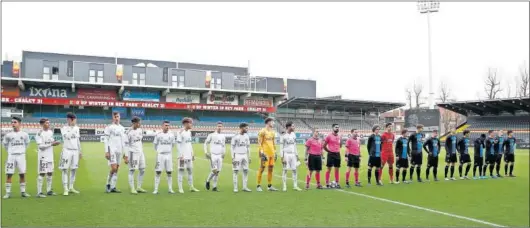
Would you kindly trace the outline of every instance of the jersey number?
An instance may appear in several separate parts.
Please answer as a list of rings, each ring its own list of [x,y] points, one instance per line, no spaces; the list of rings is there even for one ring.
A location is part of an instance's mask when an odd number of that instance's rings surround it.
[[[8,169],[13,169],[14,167],[14,163],[8,163],[6,164],[7,168]]]

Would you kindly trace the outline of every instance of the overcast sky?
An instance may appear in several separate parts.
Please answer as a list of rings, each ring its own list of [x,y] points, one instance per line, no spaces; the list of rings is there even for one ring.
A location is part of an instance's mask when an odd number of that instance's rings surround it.
[[[405,88],[417,80],[425,84],[425,96],[428,90],[427,17],[418,13],[415,2],[388,3],[162,3],[3,3],[2,4],[2,58],[19,58],[23,50],[92,55],[129,57],[223,65],[246,66],[249,59],[251,75],[283,77],[317,80],[317,96],[341,95],[345,98],[405,102]],[[521,67],[529,64],[529,4],[508,2],[461,3],[441,2],[440,11],[431,16],[433,76],[436,93],[441,79],[450,84],[456,99],[475,99],[484,95],[483,82],[489,67],[497,68],[504,85],[510,84],[515,87],[515,79]]]

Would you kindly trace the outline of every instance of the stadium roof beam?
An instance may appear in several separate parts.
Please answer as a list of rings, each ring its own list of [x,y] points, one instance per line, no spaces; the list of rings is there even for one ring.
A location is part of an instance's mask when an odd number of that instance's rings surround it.
[[[356,112],[375,110],[380,112],[384,112],[405,106],[405,103],[385,102],[356,100],[341,99],[341,100],[326,98],[314,98],[294,97],[285,101],[278,105],[278,108],[291,108],[296,109],[300,108],[317,109],[322,109],[324,108],[331,111]]]
[[[519,111],[530,112],[530,97],[521,98],[499,99],[476,101],[478,100],[468,101],[450,102],[437,104],[439,107],[447,109],[467,116],[472,113],[480,115],[494,114],[498,115],[505,111],[514,114]]]

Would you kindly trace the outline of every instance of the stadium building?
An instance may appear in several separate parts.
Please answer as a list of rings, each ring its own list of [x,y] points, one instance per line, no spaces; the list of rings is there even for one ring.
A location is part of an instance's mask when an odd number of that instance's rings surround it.
[[[363,134],[369,134],[372,125],[379,122],[381,113],[404,106],[400,103],[345,100],[339,97],[325,98],[316,98],[316,81],[282,78],[248,76],[248,68],[128,58],[61,54],[23,51],[22,62],[4,61],[2,67],[2,132],[10,131],[9,116],[24,116],[24,130],[34,133],[39,129],[38,120],[43,117],[49,118],[56,127],[65,123],[65,113],[72,112],[78,116],[83,141],[98,141],[105,127],[111,120],[111,112],[121,112],[123,126],[129,126],[128,118],[138,116],[142,118],[147,142],[159,127],[162,120],[171,120],[177,128],[182,117],[191,117],[195,120],[194,135],[197,141],[203,138],[212,131],[218,121],[222,121],[228,134],[235,133],[240,122],[250,122],[250,136],[254,139],[257,135],[257,130],[261,128],[265,117],[274,115],[278,120],[278,132],[287,121],[292,120],[296,124],[299,138],[309,138],[312,130],[316,129],[326,133],[330,132],[332,123],[339,123],[345,136],[353,128],[360,129]]]

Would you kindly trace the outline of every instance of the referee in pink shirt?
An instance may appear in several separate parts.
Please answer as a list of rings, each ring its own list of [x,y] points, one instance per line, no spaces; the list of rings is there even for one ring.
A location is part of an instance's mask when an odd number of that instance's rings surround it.
[[[326,187],[329,188],[331,187],[329,182],[330,178],[331,169],[334,168],[335,180],[337,184],[335,188],[340,188],[339,179],[339,169],[341,165],[340,149],[342,145],[341,144],[341,138],[339,134],[339,124],[332,124],[333,132],[327,136],[324,142],[323,149],[328,153],[326,167],[327,165],[326,180]]]
[[[352,129],[351,132],[351,137],[347,140],[346,145],[346,149],[345,160],[347,163],[347,171],[345,176],[346,180],[346,187],[350,188],[350,181],[349,183],[351,170],[354,167],[355,186],[361,187],[359,180],[359,172],[361,156],[360,153],[360,139],[358,135],[357,129]]]
[[[306,177],[306,189],[309,189],[310,181],[312,177],[313,172],[315,172],[315,177],[317,184],[317,189],[323,189],[320,180],[320,172],[322,169],[322,143],[319,137],[319,133],[316,129],[313,132],[313,137],[307,140],[305,144],[306,148],[305,159],[306,164],[308,168],[309,172]]]

